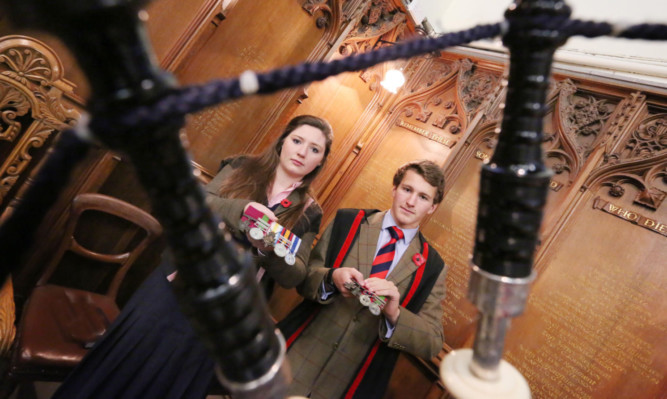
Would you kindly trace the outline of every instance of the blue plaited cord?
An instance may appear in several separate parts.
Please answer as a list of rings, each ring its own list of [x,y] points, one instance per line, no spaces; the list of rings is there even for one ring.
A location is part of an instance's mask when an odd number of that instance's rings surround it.
[[[435,38],[423,38],[409,41],[329,62],[302,63],[298,65],[279,68],[263,73],[256,73],[259,86],[256,94],[266,94],[320,80],[343,72],[358,71],[385,62],[398,59],[405,59],[454,46],[466,44],[473,41],[495,37],[501,34],[504,24],[496,24],[480,25],[470,29],[446,34]],[[108,125],[126,129],[142,125],[149,125],[175,117],[180,117],[226,101],[244,96],[239,83],[239,77],[227,79],[214,80],[202,85],[184,87],[161,99],[152,105],[138,108],[119,118],[113,117],[113,122]],[[610,23],[556,18],[535,17],[525,21],[511,21],[521,26],[544,27],[551,28],[560,27],[566,36],[582,36],[590,38],[608,36],[630,39],[659,40],[667,40],[667,24],[638,24],[619,29]]]

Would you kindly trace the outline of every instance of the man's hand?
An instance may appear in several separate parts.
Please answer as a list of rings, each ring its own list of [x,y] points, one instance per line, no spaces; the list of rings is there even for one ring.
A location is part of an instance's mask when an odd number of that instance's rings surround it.
[[[386,318],[392,326],[395,326],[400,312],[399,303],[400,299],[400,295],[397,288],[394,283],[388,280],[371,277],[362,282],[365,288],[377,295],[384,296],[386,299],[386,303],[382,310]]]
[[[244,208],[244,212],[251,206],[261,212],[265,214],[272,222],[277,221],[277,217],[275,215],[270,209],[263,205],[259,203],[255,202],[249,202]],[[247,231],[246,234],[247,238],[251,245],[264,253],[270,253],[273,249],[271,246],[267,246],[263,240],[256,240],[251,237]]]
[[[358,270],[353,268],[344,267],[342,268],[338,268],[334,270],[332,276],[332,280],[339,292],[345,297],[352,297],[355,296],[344,287],[344,283],[354,280],[358,282],[362,282],[364,278],[362,273]]]

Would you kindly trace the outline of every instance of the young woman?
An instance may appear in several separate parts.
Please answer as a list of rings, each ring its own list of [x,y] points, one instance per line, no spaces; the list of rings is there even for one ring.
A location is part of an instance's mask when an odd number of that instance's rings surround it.
[[[214,212],[221,216],[228,229],[239,242],[244,242],[253,246],[257,255],[258,275],[268,299],[273,287],[273,281],[286,288],[293,288],[305,278],[305,266],[314,237],[318,233],[322,212],[310,192],[310,185],[320,171],[329,153],[332,140],[332,129],[326,121],[310,115],[304,115],[292,119],[276,142],[261,154],[253,157],[243,156],[223,160],[221,170],[207,186],[208,195],[207,202]],[[302,239],[295,266],[286,264],[283,258],[275,256],[271,247],[265,247],[263,242],[244,237],[240,231],[240,215],[250,206],[255,207],[290,230]]]
[[[270,293],[275,283],[288,288],[298,285],[305,277],[305,267],[314,237],[319,230],[322,213],[310,190],[311,184],[321,170],[329,154],[333,135],[330,124],[319,117],[304,115],[293,118],[273,145],[258,155],[233,157],[223,161],[219,172],[207,186],[207,201],[213,212],[223,219],[227,229],[241,245],[256,252],[257,276],[266,292]],[[57,399],[96,398],[204,398],[213,378],[214,362],[196,336],[189,322],[179,310],[177,301],[163,268],[158,268],[138,289],[104,336],[92,349],[52,397]],[[288,265],[261,241],[253,240],[240,231],[241,216],[248,206],[253,206],[292,231],[302,239],[294,265]]]

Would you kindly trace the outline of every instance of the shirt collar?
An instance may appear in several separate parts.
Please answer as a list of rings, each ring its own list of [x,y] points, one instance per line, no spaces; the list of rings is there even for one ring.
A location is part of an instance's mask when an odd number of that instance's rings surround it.
[[[292,191],[302,185],[303,182],[301,181],[297,181],[290,185],[285,191],[290,190],[288,191]]]
[[[303,181],[297,181],[289,186],[281,192],[277,193],[272,197],[267,199],[267,203],[269,208],[279,203],[284,199],[285,199],[297,188],[302,185]]]
[[[391,210],[388,210],[385,214],[382,224],[382,229],[384,230],[390,227],[394,226],[398,227],[396,222],[391,214]],[[405,229],[401,228],[402,232],[403,231],[405,243],[410,243],[415,236],[419,230],[419,227],[411,229]]]

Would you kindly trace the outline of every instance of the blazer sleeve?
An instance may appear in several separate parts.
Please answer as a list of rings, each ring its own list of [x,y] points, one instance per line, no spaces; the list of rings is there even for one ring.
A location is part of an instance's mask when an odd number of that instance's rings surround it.
[[[444,334],[441,320],[443,313],[442,301],[445,297],[445,284],[446,268],[443,267],[431,292],[420,311],[416,314],[401,306],[399,316],[393,334],[389,339],[384,339],[387,329],[384,317],[381,318],[379,326],[379,336],[388,343],[389,347],[404,351],[425,359],[429,359],[437,355],[442,348],[444,341]]]
[[[297,291],[306,299],[325,304],[329,303],[338,295],[332,295],[326,300],[321,300],[321,289],[323,281],[327,273],[330,269],[325,266],[326,255],[334,223],[330,223],[313,249],[305,268],[306,274],[304,281],[297,287]]]
[[[314,201],[305,211],[302,216],[307,223],[306,233],[302,234],[300,247],[296,255],[296,260],[294,265],[288,265],[283,258],[278,257],[272,252],[264,256],[257,256],[257,263],[264,268],[267,274],[275,280],[280,285],[285,288],[294,288],[306,278],[306,268],[311,252],[313,242],[316,236],[319,231],[322,217],[322,211],[319,205]]]
[[[246,205],[252,201],[245,199],[237,199],[223,198],[218,195],[218,192],[225,179],[230,175],[233,170],[232,166],[228,164],[205,186],[206,196],[206,202],[214,213],[221,218],[232,234],[239,232],[241,216]]]

